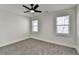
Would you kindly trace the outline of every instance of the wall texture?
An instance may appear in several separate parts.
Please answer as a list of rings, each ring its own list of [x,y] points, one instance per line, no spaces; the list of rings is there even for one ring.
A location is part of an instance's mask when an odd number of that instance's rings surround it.
[[[79,54],[79,6],[78,4],[76,9],[77,15],[76,13],[77,17],[77,32],[76,30],[77,34],[77,50]]]
[[[75,30],[75,19],[76,21],[75,12],[75,8],[69,8],[71,9],[62,10],[50,13],[46,13],[38,16],[37,18],[37,16],[32,18],[31,17],[31,21],[33,19],[38,19],[39,21],[39,32],[37,33],[31,33],[31,37],[32,37],[42,40],[54,43],[64,45],[71,47],[75,47],[76,44],[75,33],[76,35]],[[70,34],[68,35],[58,35],[54,32],[56,31],[55,22],[57,16],[64,16],[65,15],[69,15],[70,17]]]
[[[1,10],[0,8],[0,47],[5,45],[19,41],[24,39],[29,36],[29,18],[24,16],[13,13],[5,10]]]

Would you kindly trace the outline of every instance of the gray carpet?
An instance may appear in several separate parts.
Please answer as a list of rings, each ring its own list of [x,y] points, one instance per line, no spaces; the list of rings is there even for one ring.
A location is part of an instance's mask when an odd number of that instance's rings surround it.
[[[13,44],[3,47],[0,48],[0,55],[77,55],[77,53],[75,49],[73,48],[71,48],[63,46],[58,45],[45,42],[34,39],[28,39],[20,42],[16,42],[18,43]]]

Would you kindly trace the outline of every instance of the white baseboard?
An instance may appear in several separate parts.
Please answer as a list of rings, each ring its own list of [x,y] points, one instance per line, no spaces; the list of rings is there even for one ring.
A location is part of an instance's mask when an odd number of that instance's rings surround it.
[[[21,42],[20,41],[30,38],[28,37],[30,36],[26,37],[16,40],[17,41],[7,42],[1,43],[0,46],[1,47],[13,44],[17,42]]]
[[[21,39],[15,41],[4,43],[6,44],[2,43],[4,44],[0,44],[0,47],[6,46],[12,44],[17,43],[15,42],[19,42],[26,39],[31,38],[32,38],[43,41],[56,44],[69,47],[74,48],[76,49],[79,54],[79,48],[77,48],[77,47],[73,45],[63,44],[61,43],[48,40],[44,39],[46,40],[42,40],[45,38],[40,38],[32,36],[27,36],[29,37],[25,37]]]
[[[79,55],[79,48],[77,47],[76,46],[76,50]]]
[[[65,44],[53,41],[47,40],[43,38],[33,37],[35,36],[30,36],[30,38],[33,38],[39,40],[52,43],[64,46],[71,47],[72,48],[76,48],[75,45],[73,45]],[[44,39],[45,40],[43,40],[43,39]]]

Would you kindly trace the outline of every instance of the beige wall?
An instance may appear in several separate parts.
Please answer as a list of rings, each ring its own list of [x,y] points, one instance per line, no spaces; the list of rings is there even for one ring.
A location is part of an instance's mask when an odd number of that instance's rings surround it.
[[[19,41],[24,39],[29,36],[29,18],[27,17],[16,14],[9,11],[3,10],[0,9],[0,47],[5,45]]]
[[[39,32],[37,33],[31,33],[31,37],[32,37],[42,40],[54,43],[62,45],[65,45],[71,47],[75,47],[76,44],[75,33],[76,35],[75,30],[75,19],[76,21],[75,14],[75,8],[69,8],[71,9],[62,10],[54,12],[48,13],[43,14],[38,16],[37,18],[37,16],[33,18],[31,18],[31,20],[34,19],[39,19]],[[70,34],[68,35],[57,35],[55,32],[56,28],[55,30],[55,22],[56,18],[55,20],[56,16],[63,16],[64,15],[69,15],[70,17]]]
[[[77,5],[77,10],[76,8],[77,15],[76,13],[77,17],[77,50],[79,54],[79,5]]]

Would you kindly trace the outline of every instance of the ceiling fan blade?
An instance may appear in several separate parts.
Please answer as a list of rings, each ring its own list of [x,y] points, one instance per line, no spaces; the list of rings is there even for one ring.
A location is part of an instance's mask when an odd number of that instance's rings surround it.
[[[33,8],[34,4],[30,4],[32,10],[33,9],[35,8]]]
[[[29,11],[25,11],[24,13],[31,12]]]
[[[37,9],[39,6],[37,3],[34,8],[35,9]]]
[[[30,8],[26,7],[28,6],[22,5],[24,7],[30,10]]]
[[[33,11],[41,13],[43,11],[35,10]]]

